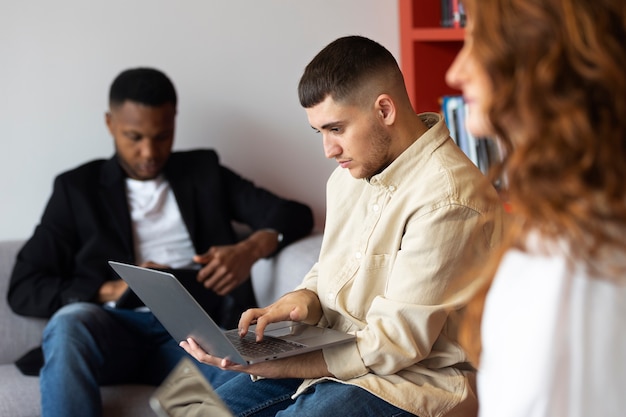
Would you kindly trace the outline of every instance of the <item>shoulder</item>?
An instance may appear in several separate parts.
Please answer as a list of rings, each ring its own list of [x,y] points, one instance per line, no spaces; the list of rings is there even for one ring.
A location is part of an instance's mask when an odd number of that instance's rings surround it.
[[[173,152],[170,156],[168,164],[182,165],[192,163],[190,164],[210,163],[219,164],[219,157],[216,151],[211,149],[197,149],[195,150],[181,151]]]
[[[219,157],[216,151],[208,149],[179,151],[171,153],[164,171],[168,174],[176,174],[197,172],[201,171],[204,172],[216,169],[219,167],[220,162]]]
[[[76,167],[58,174],[56,178],[57,181],[67,182],[71,183],[95,181],[99,180],[100,174],[103,166],[109,161],[105,159],[97,159],[86,162]]]
[[[174,152],[171,155],[163,171],[167,178],[171,181],[193,180],[202,181],[209,179],[216,182],[221,175],[221,167],[219,157],[216,151],[208,149],[201,150],[194,150]]]
[[[485,327],[489,329],[497,328],[505,320],[515,322],[517,326],[528,326],[529,322],[535,327],[539,321],[546,325],[547,317],[556,314],[557,307],[563,295],[568,277],[567,261],[564,257],[556,255],[546,255],[525,252],[517,249],[510,249],[503,257],[488,293],[485,308]]]

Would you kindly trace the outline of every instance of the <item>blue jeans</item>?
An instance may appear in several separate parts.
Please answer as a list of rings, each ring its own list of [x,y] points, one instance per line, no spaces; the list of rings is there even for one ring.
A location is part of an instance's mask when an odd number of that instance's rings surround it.
[[[75,303],[63,307],[51,319],[44,330],[42,344],[45,362],[40,374],[42,417],[100,417],[102,413],[100,386],[116,384],[140,384],[159,385],[186,353],[161,325],[152,313],[110,308],[88,303]],[[208,380],[217,387],[237,374],[200,364],[200,369]]]
[[[262,417],[276,416],[285,417],[324,417],[331,416],[354,417],[366,417],[370,416],[383,417],[408,417],[413,415],[390,404],[361,388],[332,381],[318,383],[292,401],[291,397],[303,380],[297,379],[263,379],[253,382],[248,375],[241,374],[217,387],[216,391],[237,417],[245,417],[249,416]]]

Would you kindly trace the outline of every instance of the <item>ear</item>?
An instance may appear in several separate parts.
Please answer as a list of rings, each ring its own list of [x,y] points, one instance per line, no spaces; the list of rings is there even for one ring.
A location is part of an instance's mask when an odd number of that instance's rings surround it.
[[[111,112],[109,111],[108,110],[105,114],[105,122],[107,126],[109,131],[111,134],[113,133],[112,126],[113,123],[112,118],[113,117]]]
[[[396,114],[396,107],[394,102],[392,98],[387,94],[382,94],[376,98],[375,109],[378,117],[381,118],[382,122],[386,125],[391,125],[395,122]]]

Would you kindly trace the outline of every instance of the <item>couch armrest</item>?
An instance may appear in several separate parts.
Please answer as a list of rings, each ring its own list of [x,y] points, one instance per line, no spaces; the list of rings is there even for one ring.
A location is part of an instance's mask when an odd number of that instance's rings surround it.
[[[310,235],[290,244],[275,256],[268,259],[261,259],[254,264],[251,271],[252,283],[259,306],[267,306],[284,294],[295,289],[318,259],[322,240],[322,233],[316,232]]]
[[[22,240],[8,240],[6,241],[0,241],[0,294],[2,298],[0,300],[0,364],[12,363],[29,350],[37,346],[41,343],[41,337],[43,329],[47,320],[34,318],[29,318],[15,315],[9,307],[7,301],[8,284],[17,253],[24,243]]]

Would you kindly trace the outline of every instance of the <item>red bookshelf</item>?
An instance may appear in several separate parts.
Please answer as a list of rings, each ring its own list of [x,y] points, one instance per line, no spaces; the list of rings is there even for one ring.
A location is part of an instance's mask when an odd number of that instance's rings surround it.
[[[405,78],[405,82],[414,110],[418,113],[429,111],[441,112],[440,98],[444,95],[459,95],[460,91],[448,87],[445,81],[445,73],[463,45],[464,35],[464,28],[449,28],[441,27],[441,6],[439,0],[399,0],[400,46],[400,65]],[[512,208],[506,197],[506,191],[499,190],[506,210],[510,212]]]
[[[440,26],[441,18],[440,2],[435,0],[399,0],[400,42],[400,63],[409,95],[414,108],[417,113],[428,111],[440,111],[439,99],[442,95],[451,94],[460,94],[460,92],[447,86],[445,82],[445,73],[463,44],[464,28],[444,28]]]

